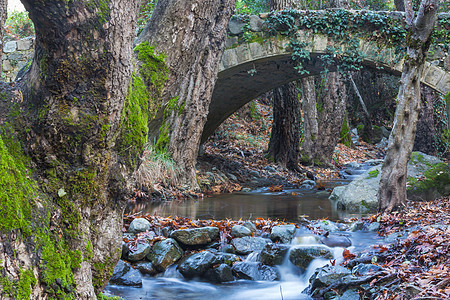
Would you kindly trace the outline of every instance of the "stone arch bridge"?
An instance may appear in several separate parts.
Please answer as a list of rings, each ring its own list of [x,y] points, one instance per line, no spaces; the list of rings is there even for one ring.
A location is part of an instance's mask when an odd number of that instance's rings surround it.
[[[323,69],[323,65],[319,57],[326,53],[327,46],[344,47],[336,44],[332,39],[320,34],[313,34],[307,30],[299,32],[300,39],[308,44],[305,48],[310,52],[310,59],[302,67],[308,71],[310,75],[301,75],[294,68],[294,63],[288,45],[288,38],[271,37],[261,42],[245,43],[225,50],[220,64],[218,77],[209,110],[208,119],[203,132],[202,142],[206,140],[217,128],[220,124],[241,107],[258,96],[272,89],[305,76],[318,75]],[[392,48],[380,48],[375,42],[359,39],[360,49],[364,57],[362,63],[363,67],[382,69],[385,72],[400,76],[403,65],[403,61]],[[422,83],[444,94],[450,92],[450,73],[439,67],[427,62],[421,79]],[[334,70],[332,65],[329,70]]]

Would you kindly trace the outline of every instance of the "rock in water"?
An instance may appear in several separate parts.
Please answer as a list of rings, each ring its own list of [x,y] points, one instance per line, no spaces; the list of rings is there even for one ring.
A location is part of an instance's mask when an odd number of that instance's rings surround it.
[[[218,267],[207,270],[203,277],[209,281],[218,283],[225,282],[233,281],[234,277],[232,273],[232,270],[230,266],[226,264],[222,264],[218,266]]]
[[[134,269],[127,263],[121,260],[120,260],[116,266],[114,270],[113,275],[110,281],[110,283],[120,285],[140,287],[142,286],[142,276],[139,271]]]
[[[151,252],[146,257],[152,262],[154,266],[159,272],[163,272],[166,268],[180,259],[183,255],[183,251],[176,241],[170,238],[159,242],[154,245]]]
[[[139,261],[143,259],[149,254],[151,250],[151,246],[149,244],[145,243],[146,244],[137,244],[136,250],[134,251],[130,251],[128,254],[128,260],[133,262],[134,261]]]
[[[196,277],[202,275],[210,268],[214,265],[220,263],[220,261],[215,255],[208,251],[201,251],[203,252],[196,253],[190,256],[179,264],[178,269],[182,275],[188,278]]]
[[[131,233],[137,233],[144,232],[151,229],[151,225],[149,221],[143,218],[135,218],[131,223],[128,230]]]
[[[302,269],[306,269],[312,260],[317,258],[332,259],[333,255],[329,248],[325,246],[319,245],[312,245],[310,246],[296,246],[292,248],[289,254],[289,259],[293,264]]]
[[[244,262],[235,264],[232,268],[233,272],[237,278],[241,279],[254,280],[259,280],[270,281],[279,280],[280,276],[276,268],[265,265],[261,263],[253,262]]]
[[[248,228],[244,226],[240,225],[234,225],[231,230],[230,235],[233,237],[238,238],[246,236],[250,236],[252,233],[252,231]]]
[[[269,243],[271,244],[267,244],[260,254],[259,259],[263,264],[271,266],[280,265],[282,264],[287,253],[289,249],[289,246],[280,244],[275,244]]]
[[[218,239],[219,235],[219,229],[216,227],[204,227],[202,228],[188,229],[176,230],[172,233],[170,237],[183,244],[191,246],[198,245],[204,245]]]
[[[270,238],[271,240],[275,242],[280,241],[283,243],[288,244],[290,243],[294,235],[296,229],[295,225],[280,225],[278,226],[274,226],[271,231]]]
[[[250,253],[254,251],[261,251],[269,241],[265,239],[258,237],[250,237],[246,236],[241,238],[236,238],[231,241],[232,244],[235,248],[236,253],[245,255]]]

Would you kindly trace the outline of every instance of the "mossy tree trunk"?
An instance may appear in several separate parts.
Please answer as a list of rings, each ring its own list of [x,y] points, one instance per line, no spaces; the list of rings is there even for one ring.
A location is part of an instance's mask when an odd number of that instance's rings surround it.
[[[401,205],[406,204],[406,194],[407,164],[410,158],[414,142],[418,117],[421,108],[420,93],[420,79],[423,72],[424,64],[431,41],[431,37],[436,19],[437,7],[440,1],[434,0],[422,0],[416,17],[414,17],[411,0],[405,0],[406,18],[409,28],[406,42],[407,46],[407,51],[401,79],[401,83],[397,99],[397,104],[393,128],[390,135],[389,140],[388,147],[381,174],[381,179],[378,194],[378,207],[380,211],[391,211]]]
[[[300,106],[296,84],[294,83],[289,83],[273,90],[273,123],[270,140],[268,146],[268,151],[267,156],[276,163],[291,170],[299,170],[298,162],[299,156],[299,146],[301,133],[300,128],[301,117]],[[274,11],[291,8],[295,1],[291,0],[270,0],[270,10]]]
[[[16,186],[17,190],[4,188],[0,208],[9,225],[1,227],[0,248],[1,274],[0,278],[1,298],[38,299],[94,299],[107,283],[121,252],[122,214],[126,201],[127,177],[133,170],[126,157],[121,157],[117,149],[122,130],[133,130],[121,125],[126,121],[122,116],[128,93],[132,88],[130,81],[133,66],[132,45],[140,0],[91,1],[22,0],[36,28],[36,43],[34,59],[28,72],[19,84],[21,92],[13,92],[13,101],[2,101],[2,108],[10,103],[7,122],[3,122],[0,143],[1,172],[15,176],[2,178],[2,187]]]
[[[195,168],[203,128],[206,121],[212,94],[217,77],[220,60],[223,53],[227,31],[228,22],[234,10],[235,0],[168,0],[158,2],[151,19],[139,37],[137,43],[147,42],[156,49],[157,53],[164,53],[169,72],[168,79],[160,99],[162,104],[156,116],[150,123],[149,142],[156,142],[156,148],[168,152],[181,170],[179,181],[187,188],[194,188],[198,187]]]

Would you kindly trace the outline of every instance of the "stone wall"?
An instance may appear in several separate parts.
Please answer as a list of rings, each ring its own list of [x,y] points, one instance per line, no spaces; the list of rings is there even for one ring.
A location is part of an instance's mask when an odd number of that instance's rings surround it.
[[[15,41],[11,41],[4,43],[2,61],[2,79],[6,82],[10,82],[14,81],[19,70],[26,65],[29,60],[33,57],[34,51],[34,37],[28,37],[23,39]]]

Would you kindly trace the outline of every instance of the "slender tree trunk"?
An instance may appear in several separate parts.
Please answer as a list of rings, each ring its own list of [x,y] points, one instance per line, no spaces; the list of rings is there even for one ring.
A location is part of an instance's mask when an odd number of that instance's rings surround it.
[[[147,40],[158,52],[166,54],[166,62],[170,71],[169,78],[162,96],[162,105],[156,117],[150,124],[151,131],[149,136],[150,142],[155,140],[158,147],[168,150],[176,164],[183,171],[180,180],[188,188],[194,188],[198,186],[196,179],[195,166],[203,128],[206,121],[212,94],[218,74],[218,68],[223,51],[227,30],[228,22],[234,10],[235,0],[168,0],[159,1],[150,21],[144,29],[137,42],[141,43]]]
[[[407,164],[410,158],[415,137],[417,121],[421,106],[420,97],[420,79],[423,72],[423,68],[426,57],[431,41],[431,37],[434,27],[438,2],[434,0],[422,0],[417,17],[414,18],[414,13],[412,10],[412,4],[410,0],[405,0],[406,14],[406,20],[409,25],[407,44],[407,53],[401,79],[401,83],[397,100],[397,105],[393,128],[390,135],[386,157],[382,169],[380,185],[378,193],[378,202],[380,211],[390,211],[401,205],[406,204],[406,192]]]
[[[276,163],[292,170],[299,170],[298,163],[299,150],[300,132],[300,110],[296,86],[295,84],[291,83],[275,89],[273,93],[273,116],[274,120],[269,145],[268,156],[272,158]]]
[[[268,157],[278,164],[292,170],[299,170],[298,162],[300,135],[300,123],[301,119],[300,106],[296,85],[295,83],[289,83],[273,90],[273,123],[270,141],[268,147]],[[280,10],[289,8],[296,2],[292,0],[272,0],[270,3],[270,10]]]
[[[3,53],[3,48],[4,44],[3,40],[4,36],[4,29],[7,16],[7,0],[0,0],[0,77],[2,73],[2,67],[3,63],[2,59]]]
[[[121,248],[122,216],[127,188],[127,177],[133,170],[125,165],[115,148],[123,120],[122,114],[132,71],[132,43],[140,0],[119,0],[103,1],[101,6],[97,1],[21,0],[35,25],[36,33],[35,56],[29,72],[20,84],[22,93],[16,93],[7,123],[3,123],[0,142],[1,153],[2,193],[0,207],[4,221],[0,227],[1,298],[46,299],[94,299],[107,283],[120,256]],[[19,140],[25,152],[20,151]],[[10,178],[4,174],[16,174]],[[25,154],[30,159],[22,159]],[[25,178],[24,172],[30,172]]]

